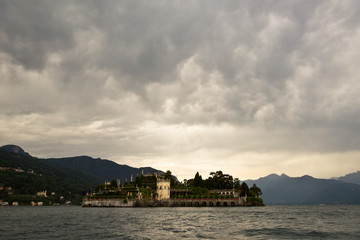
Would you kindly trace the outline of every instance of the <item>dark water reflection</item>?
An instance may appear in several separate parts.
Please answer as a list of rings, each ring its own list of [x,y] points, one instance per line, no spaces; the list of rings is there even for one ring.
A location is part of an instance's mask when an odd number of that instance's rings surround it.
[[[360,205],[354,206],[270,206],[254,208],[231,207],[225,208],[96,208],[66,207],[0,207],[0,239],[123,239],[360,239]]]

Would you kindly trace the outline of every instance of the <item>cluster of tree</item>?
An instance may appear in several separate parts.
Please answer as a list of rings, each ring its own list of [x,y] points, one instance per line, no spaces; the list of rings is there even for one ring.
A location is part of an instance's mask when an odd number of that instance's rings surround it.
[[[155,190],[156,188],[156,178],[154,175],[146,176],[142,175],[140,176],[136,176],[135,180],[132,181],[134,182],[128,182],[126,181],[118,186],[118,184],[116,180],[111,180],[110,185],[106,186],[104,184],[100,184],[96,185],[95,190],[95,192],[98,192],[106,190],[117,190],[119,186],[120,187],[129,187],[129,186],[133,187],[146,188]]]
[[[164,178],[170,180],[170,186],[171,188],[176,186],[180,184],[176,177],[172,175],[171,171],[167,170],[165,174],[164,173]]]
[[[118,183],[115,179],[111,180],[109,185],[102,184],[96,185],[95,190],[96,195],[106,196],[110,196],[115,195],[119,197],[127,197],[129,192],[135,192],[137,188],[142,194],[145,198],[150,198],[151,194],[155,189],[156,191],[156,177],[153,175],[140,175],[142,176],[137,176],[132,182],[128,182],[126,181],[122,184],[118,185]],[[134,194],[129,194],[132,195]]]
[[[223,174],[223,172],[222,171],[219,171],[215,172],[211,172],[209,177],[210,178],[203,180],[201,175],[197,172],[194,178],[188,180],[184,180],[184,184],[188,187],[201,187],[209,189],[232,189],[234,186],[234,180],[232,176],[228,174]]]
[[[195,189],[200,188],[204,188],[210,190],[217,189],[222,190],[229,189],[233,189],[241,194],[239,195],[242,196],[258,197],[262,194],[261,189],[254,184],[250,189],[245,181],[240,184],[240,180],[237,178],[234,179],[231,175],[225,174],[221,171],[217,171],[215,172],[211,172],[208,179],[203,180],[201,175],[197,172],[193,179],[185,180],[184,181],[183,185],[189,188]]]

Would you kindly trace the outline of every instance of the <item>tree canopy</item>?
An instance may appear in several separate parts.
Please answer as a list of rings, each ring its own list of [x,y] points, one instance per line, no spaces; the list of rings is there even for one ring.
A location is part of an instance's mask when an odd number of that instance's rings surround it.
[[[177,180],[175,176],[173,176],[170,170],[167,170],[165,174],[164,173],[164,178],[170,180],[170,187],[175,187],[173,186],[177,185]]]
[[[216,172],[211,172],[209,178],[205,180],[205,184],[206,188],[211,189],[232,189],[233,187],[233,178],[231,175],[227,174],[223,174],[223,172],[222,171],[218,171]]]
[[[200,174],[199,176],[199,172],[197,172],[194,178],[193,186],[196,187],[203,187],[204,183],[203,185],[203,180],[201,176]]]
[[[256,196],[258,197],[259,196],[263,193],[262,192],[260,188],[256,186],[255,182],[252,187],[251,187],[249,191],[253,192],[255,195]]]

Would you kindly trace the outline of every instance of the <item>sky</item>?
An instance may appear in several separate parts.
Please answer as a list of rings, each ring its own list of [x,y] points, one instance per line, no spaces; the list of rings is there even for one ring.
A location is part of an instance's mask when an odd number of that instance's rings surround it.
[[[180,179],[192,178],[198,170],[206,179],[211,171],[221,170],[241,179],[255,179],[273,173],[295,176],[310,175],[321,178],[337,177],[360,170],[360,0],[280,1],[160,1],[33,1],[0,0],[0,145],[17,144],[34,156],[45,158],[87,155],[137,167],[150,166],[164,171],[169,170]]]

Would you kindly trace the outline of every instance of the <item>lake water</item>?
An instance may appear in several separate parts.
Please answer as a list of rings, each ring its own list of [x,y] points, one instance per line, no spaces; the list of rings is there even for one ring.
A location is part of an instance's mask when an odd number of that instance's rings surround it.
[[[174,239],[304,239],[360,239],[360,205],[340,206],[283,206],[208,208],[106,208],[58,207],[0,207],[0,239]]]

